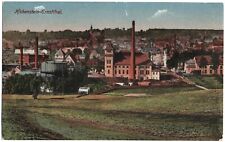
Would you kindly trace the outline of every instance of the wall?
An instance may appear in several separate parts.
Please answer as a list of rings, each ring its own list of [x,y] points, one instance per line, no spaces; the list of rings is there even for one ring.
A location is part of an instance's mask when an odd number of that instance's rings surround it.
[[[113,67],[114,69],[113,64],[114,64],[113,61],[113,50],[109,51],[105,50],[105,76],[108,77],[114,77],[114,70]]]

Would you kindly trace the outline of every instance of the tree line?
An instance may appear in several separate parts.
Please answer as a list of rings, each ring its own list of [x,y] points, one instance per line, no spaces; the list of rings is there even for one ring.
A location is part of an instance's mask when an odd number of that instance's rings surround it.
[[[69,29],[67,29],[63,31],[49,31],[45,30],[42,32],[37,32],[26,29],[28,30],[24,32],[16,31],[9,31],[3,32],[3,37],[7,40],[13,41],[22,40],[30,40],[34,38],[37,34],[40,38],[40,40],[63,39],[74,39],[79,38],[86,39],[90,39],[90,30],[80,31],[73,31]],[[144,30],[136,31],[136,36],[146,37],[151,38],[149,39],[160,38],[173,37],[174,35],[181,36],[190,36],[190,38],[201,38],[203,35],[210,38],[214,35],[223,34],[223,30],[206,30],[186,29],[147,29],[149,30]],[[112,28],[106,28],[101,30],[99,29],[93,29],[92,32],[95,33],[100,33],[98,34],[97,35],[97,39],[99,42],[104,41],[101,39],[107,38],[128,37],[132,36],[131,35],[131,28],[125,29],[126,28],[119,29],[121,28],[110,29]]]
[[[167,64],[168,68],[172,69],[173,68],[177,68],[179,63],[184,63],[189,60],[194,58],[196,56],[202,56],[202,57],[200,60],[200,67],[204,67],[208,64],[207,60],[203,57],[204,55],[210,55],[212,58],[212,65],[213,65],[212,67],[215,71],[218,68],[219,64],[219,58],[220,54],[215,52],[202,50],[193,50],[189,51],[185,51],[181,53],[180,53],[177,51],[174,52],[172,57],[168,60],[167,59]]]
[[[41,91],[41,87],[52,89],[54,94],[61,93],[76,93],[79,87],[86,84],[87,82],[87,71],[86,67],[82,67],[70,71],[60,72],[55,73],[52,77],[48,77],[38,76],[34,74],[29,74],[23,75],[17,74],[6,79],[4,83],[3,84],[3,93],[6,94],[31,94],[38,93]]]

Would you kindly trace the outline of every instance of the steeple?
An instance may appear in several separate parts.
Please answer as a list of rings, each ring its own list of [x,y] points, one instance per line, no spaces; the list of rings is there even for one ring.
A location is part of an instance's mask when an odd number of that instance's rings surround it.
[[[93,37],[94,39],[93,34],[92,28],[93,30],[92,24],[89,31],[89,38],[91,47],[93,48]]]

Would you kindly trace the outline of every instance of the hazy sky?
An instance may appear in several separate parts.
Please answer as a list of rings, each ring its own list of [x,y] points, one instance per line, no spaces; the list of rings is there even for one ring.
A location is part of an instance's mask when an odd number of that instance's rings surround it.
[[[138,30],[142,29],[145,30],[151,28],[176,28],[212,29],[223,29],[223,3],[91,3],[87,3],[55,2],[3,2],[3,31],[12,30],[26,31],[26,29],[30,29],[32,31],[44,31],[45,28],[49,31],[53,30],[53,31],[69,29],[78,31],[79,30],[84,30],[89,29],[92,24],[94,28],[104,29],[102,28],[130,28],[132,19],[136,21],[136,29]],[[62,14],[19,14],[13,13],[18,9],[31,10],[38,6],[43,7],[47,10],[62,10]]]

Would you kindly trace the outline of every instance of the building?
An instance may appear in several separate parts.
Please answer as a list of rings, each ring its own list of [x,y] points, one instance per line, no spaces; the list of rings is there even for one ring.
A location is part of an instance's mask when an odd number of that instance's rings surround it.
[[[17,48],[14,53],[17,55],[19,55],[19,59],[18,59],[20,63],[21,68],[21,70],[23,65],[27,66],[34,67],[36,70],[40,65],[41,63],[48,59],[49,53],[49,51],[45,49],[41,50],[42,49],[38,48],[38,37],[36,37],[35,42],[35,46],[33,47],[24,48],[24,47],[20,42]]]
[[[212,61],[212,57],[208,55],[206,56],[199,56],[195,57],[196,65],[197,63],[197,68],[200,68],[201,72],[201,75],[223,75],[223,57],[221,56],[219,56],[219,64],[216,70],[212,69],[213,65]],[[200,67],[201,62],[202,58],[206,59],[207,65],[204,67]]]
[[[197,64],[195,60],[193,59],[189,59],[191,60],[186,61],[184,65],[184,71],[188,74],[193,73],[196,69],[197,71]]]
[[[221,56],[219,56],[219,64],[216,70],[215,70],[211,67],[213,67],[212,61],[212,57],[208,55],[204,55],[206,56],[197,56],[192,59],[191,59],[186,62],[185,63],[184,67],[184,71],[189,74],[190,73],[197,72],[201,74],[202,75],[223,75],[223,57]],[[201,63],[203,59],[206,65],[203,67],[201,67]]]
[[[34,49],[25,49],[24,47],[23,52],[23,65],[29,65],[34,64],[35,60],[35,53]],[[48,58],[49,54],[49,52],[48,51],[44,49],[45,50],[40,50],[39,48],[38,56],[39,62],[43,62],[44,61]],[[22,55],[21,54],[20,49],[15,49],[15,54],[17,55]],[[20,56],[19,57],[19,62],[21,62],[21,60]]]
[[[166,68],[167,68],[167,51],[168,50],[164,49],[163,54],[163,67]]]
[[[164,56],[160,53],[155,53],[157,54],[151,54],[151,60],[155,65],[160,66],[162,65],[164,60],[163,59]]]
[[[83,51],[79,48],[70,49],[72,50],[65,52],[62,48],[60,49],[56,52],[54,58],[56,59],[53,61],[60,62],[64,62],[64,61],[70,66],[75,66],[76,63],[84,61],[86,56],[85,55],[84,51]]]
[[[42,63],[41,66],[41,73],[52,74],[58,72],[62,72],[66,70],[67,68],[66,62],[62,62],[50,61],[46,61]]]
[[[54,59],[56,60],[54,61],[61,62],[65,60],[66,53],[61,49],[59,49],[55,54]]]
[[[144,80],[153,79],[160,80],[160,72],[161,71],[157,70],[152,71],[152,63],[147,53],[135,52],[135,32],[134,28],[135,24],[133,20],[132,27],[132,36],[130,52],[126,51],[123,51],[115,52],[113,48],[112,44],[108,44],[105,49],[105,76],[108,77],[122,77],[127,78],[130,80]]]

